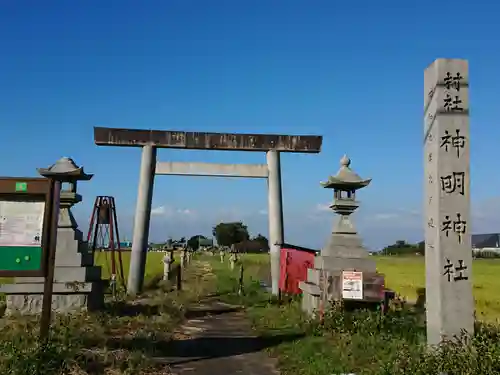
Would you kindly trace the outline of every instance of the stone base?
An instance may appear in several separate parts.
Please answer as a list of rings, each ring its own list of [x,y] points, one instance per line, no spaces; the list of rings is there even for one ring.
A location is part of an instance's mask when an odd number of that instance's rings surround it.
[[[102,283],[82,283],[81,288],[77,291],[64,284],[54,284],[54,293],[52,297],[52,311],[59,313],[72,313],[82,311],[98,311],[103,309],[104,305],[104,292]],[[11,294],[7,294],[6,299],[6,315],[33,315],[40,314],[42,309],[43,293],[43,284],[10,284]],[[2,289],[6,289],[7,285],[3,285]],[[32,286],[27,289],[26,286]]]
[[[339,270],[323,269],[312,268],[307,270],[307,281],[299,282],[299,287],[302,291],[302,310],[310,316],[314,316],[322,298],[329,302],[343,299],[342,294],[342,271],[350,269]],[[356,266],[351,268],[363,272],[363,297],[362,302],[381,302],[383,299],[384,276],[373,271],[365,271],[375,269],[371,259],[358,259],[359,263]],[[335,265],[351,263],[351,259],[345,259],[330,257],[317,257],[327,262],[335,260]]]
[[[321,291],[318,285],[311,283],[303,281],[299,283],[299,287],[302,291],[302,302],[301,306],[303,312],[312,317],[314,317],[315,313],[319,308],[320,297]]]
[[[89,282],[100,281],[102,272],[100,266],[89,266],[85,267],[75,266],[70,267],[55,267],[54,272],[54,283],[68,283]],[[44,277],[18,277],[14,279],[16,284],[37,283],[44,283]]]
[[[332,272],[336,272],[348,270],[354,270],[364,272],[376,272],[376,263],[373,259],[367,258],[350,258],[346,257],[326,256],[316,256],[314,265],[316,269],[323,269]]]

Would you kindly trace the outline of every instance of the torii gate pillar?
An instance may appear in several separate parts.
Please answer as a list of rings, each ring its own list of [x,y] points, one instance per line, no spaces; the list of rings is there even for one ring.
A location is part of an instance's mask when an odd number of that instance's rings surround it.
[[[142,147],[142,153],[135,215],[134,220],[134,224],[132,246],[127,287],[127,292],[132,295],[139,293],[142,289],[144,278],[147,253],[149,242],[149,233],[151,210],[154,180],[157,150],[153,145],[146,145]]]
[[[279,291],[280,263],[280,247],[284,242],[283,208],[282,199],[281,174],[280,157],[280,152],[272,150],[267,152],[268,180],[268,209],[269,231],[269,244],[271,261],[272,295],[278,295]]]

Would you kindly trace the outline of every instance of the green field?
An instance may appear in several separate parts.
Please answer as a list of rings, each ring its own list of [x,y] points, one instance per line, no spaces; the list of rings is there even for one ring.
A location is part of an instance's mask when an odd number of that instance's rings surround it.
[[[500,260],[492,259],[478,259],[473,262],[473,271],[472,275],[473,285],[473,291],[476,302],[476,311],[478,319],[490,321],[500,319],[500,297],[497,293],[500,288]],[[417,297],[416,289],[425,287],[425,266],[423,257],[396,257],[376,257],[378,271],[386,275],[386,286],[394,290],[411,301],[415,301]]]
[[[146,264],[145,279],[149,279],[160,274],[161,276],[163,273],[163,262],[164,252],[148,252],[147,257]],[[107,279],[111,273],[111,255],[103,252],[97,252],[95,256],[95,264],[102,267],[102,274],[104,279]],[[127,251],[122,253],[122,259],[125,277],[126,279],[128,274],[129,269],[130,257],[131,253]],[[116,255],[116,263],[118,268],[118,255]],[[180,258],[177,254],[176,259]]]
[[[411,302],[417,301],[417,289],[425,287],[425,270],[424,257],[418,257],[414,256],[408,257],[389,256],[383,257],[376,256],[377,268],[378,272],[383,273],[386,278],[386,287],[396,291],[397,293]],[[478,319],[483,320],[492,321],[500,319],[500,297],[497,293],[500,288],[500,260],[492,259],[480,259],[474,261],[472,278],[474,287],[473,288],[474,295],[476,302],[476,311]],[[268,262],[269,255],[245,255],[252,264]]]
[[[145,279],[147,280],[159,275],[163,275],[163,261],[164,253],[160,252],[149,252],[147,256]],[[95,265],[102,267],[102,275],[103,279],[109,279],[109,275],[111,274],[111,258],[110,254],[102,252],[96,252],[95,257]],[[122,252],[122,259],[125,277],[127,278],[130,260],[130,252]],[[12,282],[12,279],[5,279],[0,278],[0,283],[8,283]],[[118,256],[116,256],[116,263],[118,268]],[[179,255],[176,255],[176,259],[179,259]]]
[[[425,287],[425,266],[423,257],[382,257],[376,256],[377,270],[386,276],[386,287],[394,290],[409,301],[415,301],[417,297],[417,289]],[[476,311],[479,319],[490,321],[500,319],[500,296],[496,293],[500,288],[500,260],[490,259],[474,260],[472,277],[474,286],[474,294],[476,302]],[[164,254],[160,252],[150,252],[147,257],[146,274],[146,280],[163,273],[163,266],[162,259]],[[256,266],[246,272],[259,272],[254,276],[264,281],[268,277],[266,268],[261,265],[269,262],[269,255],[245,254],[245,259]],[[109,254],[96,253],[96,265],[102,266],[103,278],[108,278],[111,271],[111,263]],[[130,252],[123,252],[123,260],[125,276],[127,276],[130,257]],[[178,254],[175,259],[180,259]],[[218,255],[213,256],[218,259]]]

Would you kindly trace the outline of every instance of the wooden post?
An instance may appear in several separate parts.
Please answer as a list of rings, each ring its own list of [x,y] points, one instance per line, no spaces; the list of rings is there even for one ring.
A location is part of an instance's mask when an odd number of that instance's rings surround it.
[[[178,291],[182,290],[182,268],[180,264],[179,264],[177,268],[177,289]]]
[[[44,282],[44,287],[42,305],[42,309],[40,321],[40,339],[42,343],[46,343],[48,339],[50,327],[52,304],[53,286],[55,262],[57,239],[57,233],[59,217],[59,204],[61,188],[61,182],[56,180],[51,180],[51,201],[50,205],[51,217],[51,222],[48,243],[49,250],[46,268],[46,274]]]
[[[238,295],[243,295],[244,291],[244,268],[243,263],[240,268],[239,285],[238,291]]]

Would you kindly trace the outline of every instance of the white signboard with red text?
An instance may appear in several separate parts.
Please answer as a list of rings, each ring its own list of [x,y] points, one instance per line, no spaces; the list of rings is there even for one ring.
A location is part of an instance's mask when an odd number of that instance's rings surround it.
[[[343,299],[359,300],[363,300],[363,277],[362,272],[352,271],[343,271],[342,276],[342,295]]]

